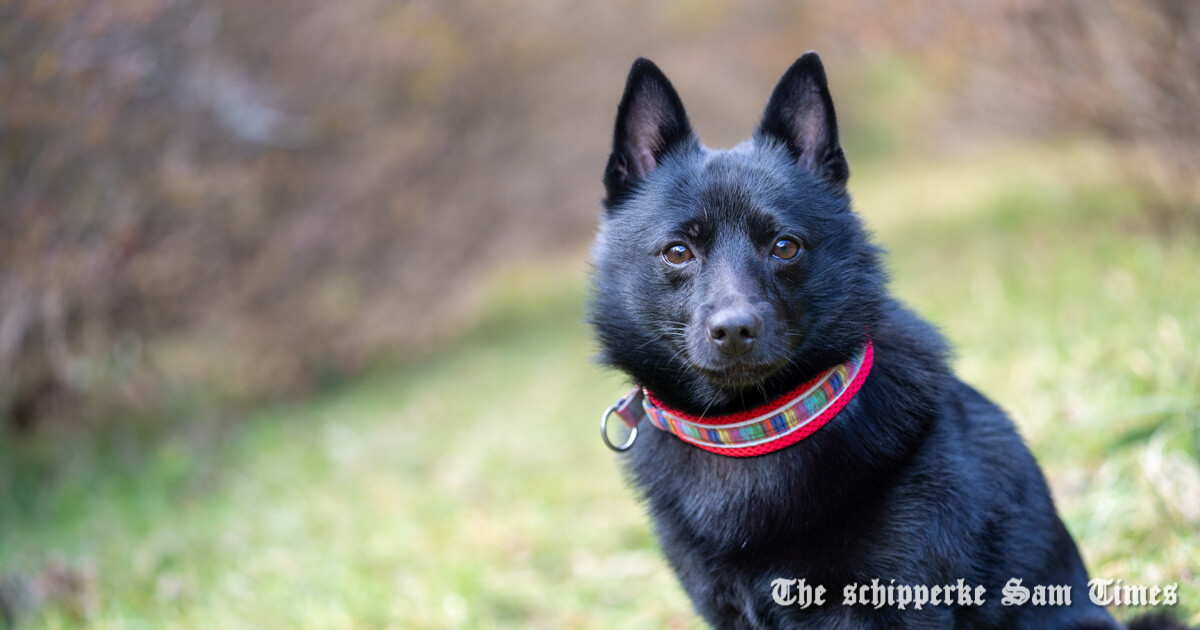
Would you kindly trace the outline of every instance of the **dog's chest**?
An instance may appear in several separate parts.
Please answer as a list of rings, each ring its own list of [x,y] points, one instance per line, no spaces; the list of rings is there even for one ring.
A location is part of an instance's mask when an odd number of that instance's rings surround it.
[[[765,546],[779,545],[797,542],[823,512],[815,503],[810,480],[790,466],[782,465],[778,458],[728,458],[710,455],[660,431],[651,431],[630,460],[630,471],[649,504],[660,535],[689,543],[689,547],[705,549],[708,557],[738,557]]]

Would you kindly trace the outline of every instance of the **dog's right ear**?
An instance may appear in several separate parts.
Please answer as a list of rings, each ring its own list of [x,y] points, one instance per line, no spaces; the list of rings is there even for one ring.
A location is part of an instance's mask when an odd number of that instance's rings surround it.
[[[604,180],[607,196],[603,203],[610,208],[626,194],[631,186],[653,172],[666,154],[683,144],[692,144],[696,142],[680,98],[666,77],[653,62],[639,57],[632,66],[618,110],[614,134],[613,148],[605,171]]]

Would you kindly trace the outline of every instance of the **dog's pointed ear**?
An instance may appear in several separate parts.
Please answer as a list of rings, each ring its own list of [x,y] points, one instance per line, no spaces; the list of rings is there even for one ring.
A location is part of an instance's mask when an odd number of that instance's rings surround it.
[[[610,207],[626,193],[631,185],[644,178],[656,169],[664,155],[682,144],[696,142],[680,98],[666,77],[653,62],[639,57],[632,66],[618,110],[614,134],[613,148],[605,171],[604,180],[607,196],[605,203]]]
[[[800,167],[838,186],[843,186],[849,175],[848,165],[839,141],[835,112],[822,62],[816,53],[810,51],[799,57],[783,76],[775,88],[765,109],[756,137],[766,137],[782,142],[792,153]]]

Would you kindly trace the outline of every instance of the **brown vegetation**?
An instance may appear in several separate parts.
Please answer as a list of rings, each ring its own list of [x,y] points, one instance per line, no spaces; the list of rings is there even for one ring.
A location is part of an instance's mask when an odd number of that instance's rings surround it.
[[[620,81],[633,56],[648,55],[660,62],[684,92],[705,138],[719,145],[747,135],[753,102],[798,53],[817,47],[834,67],[851,68],[882,58],[903,59],[943,97],[902,122],[941,121],[938,137],[971,138],[1010,133],[1097,134],[1127,153],[1153,183],[1195,204],[1200,160],[1200,5],[1187,1],[1113,2],[1014,0],[937,6],[919,2],[767,3],[752,9],[733,2],[682,3],[453,2],[160,0],[17,2],[0,1],[0,420],[18,427],[78,409],[152,409],[195,391],[225,399],[294,391],[372,362],[427,348],[453,326],[481,272],[504,260],[537,258],[586,243],[598,207],[599,176]]]

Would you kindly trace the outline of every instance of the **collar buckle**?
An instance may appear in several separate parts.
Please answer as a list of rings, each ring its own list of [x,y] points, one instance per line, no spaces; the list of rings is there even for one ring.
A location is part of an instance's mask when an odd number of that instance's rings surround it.
[[[646,414],[643,404],[644,398],[644,391],[638,386],[632,390],[624,397],[608,408],[602,415],[600,426],[601,437],[606,446],[617,452],[624,452],[633,446],[638,434],[638,425]],[[607,429],[608,418],[613,414],[617,415],[630,430],[628,437],[619,445],[614,443],[609,437]]]

